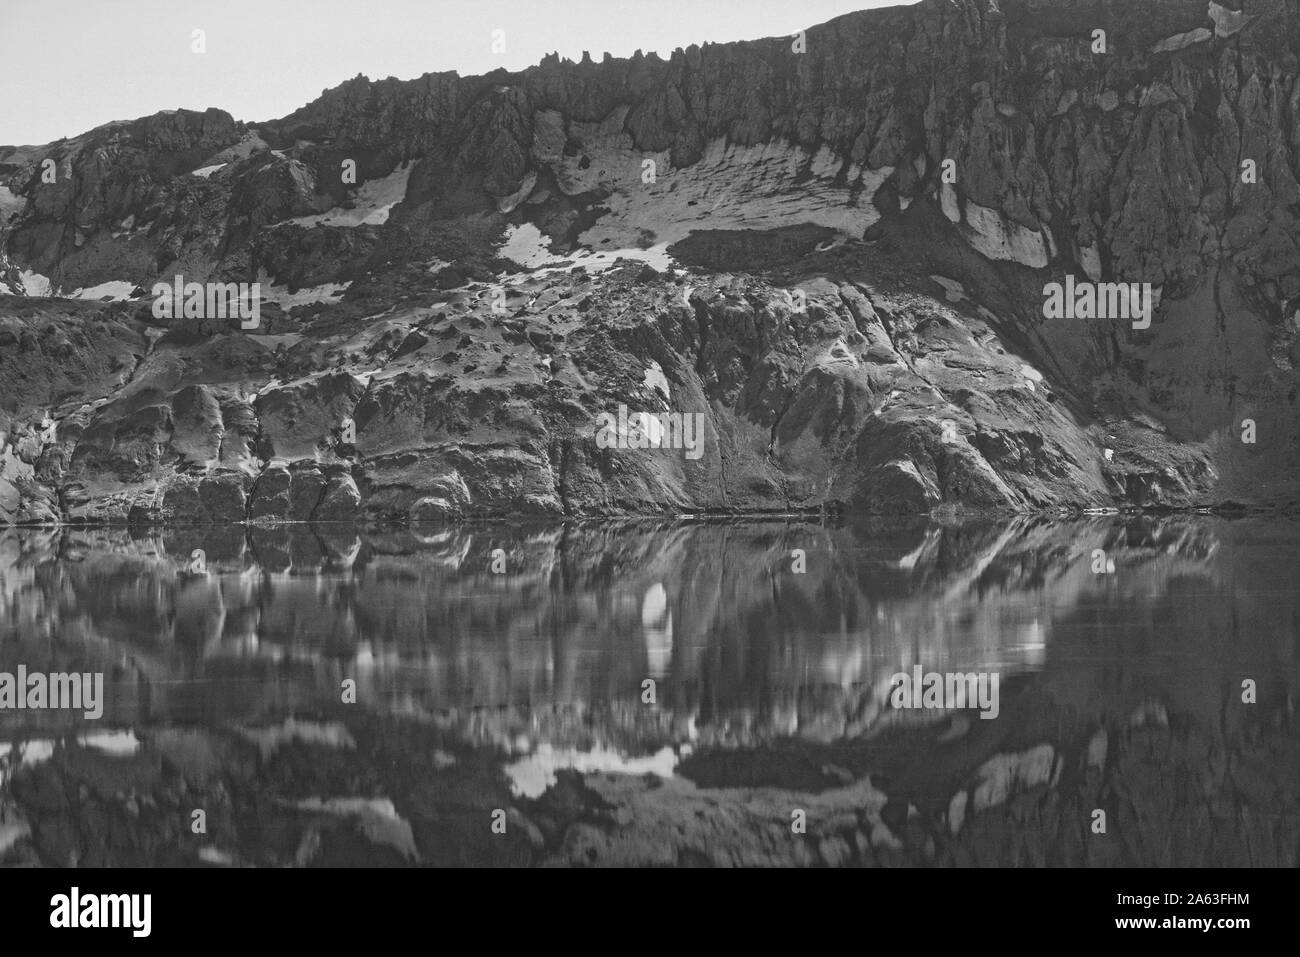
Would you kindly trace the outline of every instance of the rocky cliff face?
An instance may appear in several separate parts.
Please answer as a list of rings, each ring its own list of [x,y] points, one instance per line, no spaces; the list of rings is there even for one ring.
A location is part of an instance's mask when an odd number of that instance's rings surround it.
[[[928,0],[913,6],[857,13],[788,37],[597,62],[550,59],[521,73],[349,81],[284,119],[246,125],[217,110],[160,114],[44,146],[0,149],[0,338],[0,519],[7,521],[252,521],[364,518],[418,520],[470,515],[970,508],[1287,505],[1297,496],[1296,335],[1300,328],[1300,10],[1283,0],[1153,0],[1116,6],[1092,0]],[[258,283],[259,316],[251,329],[209,314],[157,318],[153,283]],[[1044,287],[1075,282],[1146,286],[1151,320],[1052,314]],[[700,423],[699,448],[635,448],[671,420],[622,424],[611,449],[596,434],[621,407]]]

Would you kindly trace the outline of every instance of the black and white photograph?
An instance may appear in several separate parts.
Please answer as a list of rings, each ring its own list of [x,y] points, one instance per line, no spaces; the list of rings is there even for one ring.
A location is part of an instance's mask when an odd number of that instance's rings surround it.
[[[146,894],[114,894],[114,874],[156,888],[271,870],[289,893],[318,869],[382,869],[374,880],[414,887],[397,869],[877,869],[965,873],[976,894],[1096,871],[1093,904],[1058,902],[1116,938],[1166,928],[1240,941],[1260,900],[1235,881],[1300,864],[1300,78],[1300,4],[1293,0],[225,0],[3,0],[0,25],[0,876],[58,888],[22,924],[146,938],[165,908]]]

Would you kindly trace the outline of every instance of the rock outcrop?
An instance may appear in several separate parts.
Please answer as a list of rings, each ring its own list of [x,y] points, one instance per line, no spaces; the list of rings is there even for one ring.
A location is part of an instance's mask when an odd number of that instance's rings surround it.
[[[1005,509],[1293,505],[1300,490],[1295,365],[1300,316],[1300,10],[1284,0],[1156,0],[1120,6],[1095,0],[927,0],[914,6],[855,13],[789,37],[575,63],[553,57],[521,73],[347,81],[284,119],[246,125],[217,110],[160,114],[40,147],[0,148],[0,282],[16,296],[0,297],[0,521],[212,522],[366,518],[422,521],[478,515]],[[259,284],[260,313],[251,329],[216,317],[155,318],[153,285],[184,281]],[[1055,316],[1043,306],[1048,283],[1140,284],[1151,293],[1149,319]],[[662,426],[642,419],[618,426],[613,449],[596,435],[618,411],[700,417],[701,448],[633,448]]]

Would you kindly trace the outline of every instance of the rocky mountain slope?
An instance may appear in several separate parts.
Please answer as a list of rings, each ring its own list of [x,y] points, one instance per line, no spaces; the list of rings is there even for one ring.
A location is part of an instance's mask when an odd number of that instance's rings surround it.
[[[0,521],[206,522],[674,512],[897,511],[1292,504],[1297,495],[1296,340],[1300,319],[1300,7],[1285,1],[926,0],[913,6],[854,13],[794,36],[579,63],[553,58],[520,73],[348,81],[283,119],[245,124],[216,109],[159,114],[45,145],[0,150],[0,409]],[[1149,284],[1155,306],[1149,327],[1121,318],[1046,317],[1044,287],[1064,281]],[[258,283],[258,321],[157,317],[154,283]],[[703,417],[698,457],[677,448],[603,448],[596,434],[618,407]]]

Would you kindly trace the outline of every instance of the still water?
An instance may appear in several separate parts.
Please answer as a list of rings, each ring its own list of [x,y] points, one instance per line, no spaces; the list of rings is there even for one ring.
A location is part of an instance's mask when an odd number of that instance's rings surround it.
[[[319,527],[0,531],[0,673],[103,675],[102,717],[51,707],[0,710],[0,862],[95,865],[831,865],[1294,865],[1300,852],[1300,733],[1293,712],[1300,675],[1300,524],[1286,519],[1108,516],[946,524],[928,520],[831,527],[810,522],[613,523],[388,530]],[[898,707],[896,675],[995,675],[997,707]]]

